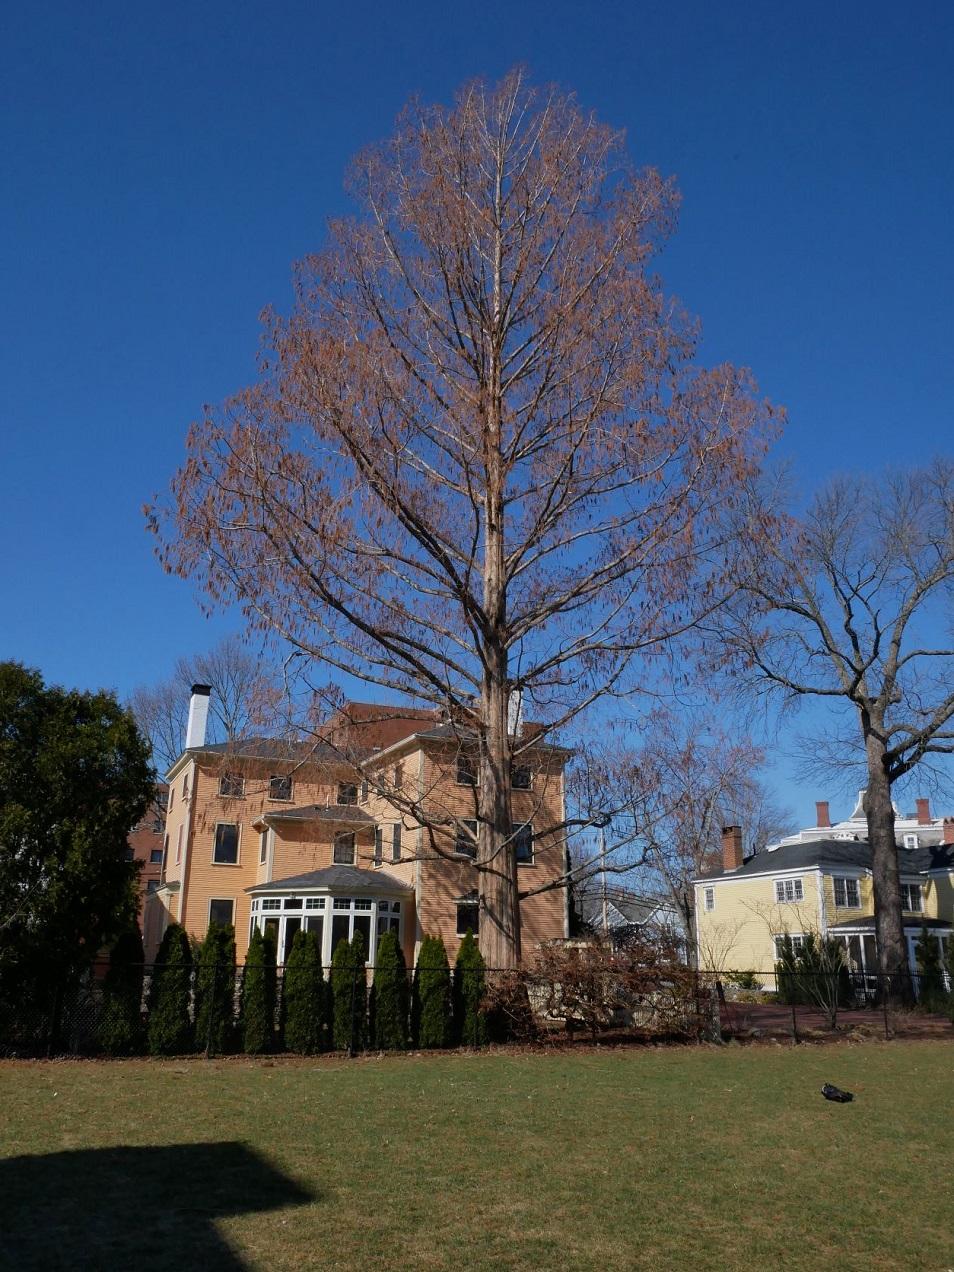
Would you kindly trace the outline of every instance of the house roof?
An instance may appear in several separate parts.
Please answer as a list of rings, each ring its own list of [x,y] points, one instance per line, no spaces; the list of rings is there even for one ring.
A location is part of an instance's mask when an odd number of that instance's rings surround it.
[[[818,839],[799,843],[784,844],[773,850],[764,850],[746,859],[738,869],[728,871],[720,869],[698,876],[696,882],[744,877],[801,868],[828,867],[851,867],[870,870],[872,863],[872,852],[867,840]],[[902,874],[920,874],[932,871],[954,871],[954,844],[941,844],[913,849],[898,848],[899,867]]]
[[[618,889],[613,889],[607,893],[608,919],[610,928],[644,925],[659,909],[672,910],[671,904],[658,898],[648,897]],[[586,892],[580,898],[580,915],[585,924],[601,926],[603,921],[603,894]]]
[[[413,892],[413,886],[392,875],[377,869],[369,870],[347,865],[333,865],[322,869],[249,887],[245,891],[252,894],[285,893],[301,891],[318,890],[391,894],[396,892],[407,893]]]

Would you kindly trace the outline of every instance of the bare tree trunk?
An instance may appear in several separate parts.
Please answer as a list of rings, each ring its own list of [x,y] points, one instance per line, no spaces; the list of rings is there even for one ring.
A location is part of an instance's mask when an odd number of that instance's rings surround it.
[[[481,819],[479,852],[481,905],[479,942],[481,953],[490,968],[510,968],[518,966],[521,958],[520,915],[517,888],[515,851],[512,842],[512,824],[509,773],[510,765],[510,748],[507,726],[508,697],[505,678],[490,674],[486,677],[483,708],[486,725],[486,744],[481,758],[479,804]]]
[[[886,746],[878,730],[869,727],[866,738],[868,783],[865,801],[869,843],[871,848],[876,933],[882,972],[891,975],[891,993],[907,994],[909,984],[907,952],[903,929],[898,858],[895,836],[895,816],[891,798],[891,788],[886,765]]]

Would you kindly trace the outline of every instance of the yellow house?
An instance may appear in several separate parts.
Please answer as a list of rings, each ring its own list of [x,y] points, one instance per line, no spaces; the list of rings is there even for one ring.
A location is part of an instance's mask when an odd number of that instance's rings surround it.
[[[282,963],[298,930],[317,931],[327,965],[339,940],[361,932],[372,965],[379,934],[394,929],[410,964],[424,935],[441,935],[452,960],[466,931],[479,932],[475,768],[468,732],[430,710],[349,703],[317,740],[297,743],[258,737],[231,744],[205,743],[209,687],[194,685],[185,749],[168,773],[169,795],[161,884],[150,896],[143,921],[147,958],[153,958],[167,924],[179,921],[191,936],[203,938],[211,922],[234,924],[239,962],[256,927],[274,933]],[[512,769],[512,801],[521,903],[522,944],[525,956],[539,944],[568,935],[567,893],[557,882],[564,876],[564,749],[533,739],[537,731],[528,722],[519,738],[519,757]]]
[[[722,971],[752,970],[766,984],[773,983],[773,968],[786,934],[798,948],[808,933],[834,937],[844,943],[851,970],[860,975],[878,972],[873,905],[871,858],[861,791],[851,817],[832,825],[827,801],[816,804],[816,824],[744,859],[741,828],[733,826],[723,830],[722,867],[693,880],[699,967]],[[954,818],[932,818],[928,800],[918,799],[916,812],[906,816],[896,813],[896,829],[905,929],[911,967],[916,970],[915,946],[925,926],[935,935],[943,958],[954,926]]]

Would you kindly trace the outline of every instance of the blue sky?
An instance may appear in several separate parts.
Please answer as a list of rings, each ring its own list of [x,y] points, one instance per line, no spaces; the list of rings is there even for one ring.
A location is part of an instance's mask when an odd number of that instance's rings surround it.
[[[129,689],[164,676],[178,654],[208,647],[238,620],[202,617],[188,585],[162,575],[143,527],[141,503],[168,483],[195,413],[253,377],[261,307],[289,304],[289,264],[320,242],[325,219],[346,209],[341,176],[354,150],[386,133],[410,93],[443,100],[474,73],[494,78],[517,62],[572,89],[605,120],[626,128],[634,158],[676,175],[684,200],[679,231],[659,263],[666,282],[705,323],[704,357],[751,365],[767,395],[790,410],[782,451],[805,489],[832,471],[921,462],[949,447],[954,381],[953,93],[954,9],[951,5],[630,3],[322,4],[125,5],[7,5],[0,28],[0,119],[5,195],[0,204],[0,267],[5,314],[0,353],[0,656],[22,659],[59,683]],[[794,792],[784,761],[778,779],[804,821],[816,792]]]

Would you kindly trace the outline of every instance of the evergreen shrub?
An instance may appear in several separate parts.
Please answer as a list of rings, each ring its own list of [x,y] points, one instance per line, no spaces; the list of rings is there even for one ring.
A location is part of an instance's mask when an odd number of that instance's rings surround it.
[[[274,1033],[277,979],[277,952],[275,939],[271,932],[263,933],[256,929],[249,944],[242,980],[240,1011],[240,1026],[242,1049],[247,1054],[265,1054],[274,1046]]]
[[[442,938],[426,936],[422,942],[415,971],[412,998],[412,1026],[415,1045],[424,1048],[443,1048],[450,1044],[452,1029],[450,968]]]
[[[193,1049],[193,1032],[190,1010],[193,965],[189,940],[183,928],[174,922],[166,930],[159,948],[150,988],[147,1036],[149,1053],[156,1055],[172,1055],[188,1053]]]
[[[316,932],[299,930],[295,935],[284,973],[282,1003],[282,1015],[284,1042],[288,1050],[305,1055],[317,1053],[322,1047],[325,988],[321,957],[321,946]]]
[[[211,924],[196,956],[195,999],[195,1041],[198,1049],[221,1054],[231,1048],[234,1032],[235,940],[233,925]]]
[[[409,989],[406,962],[395,932],[391,931],[379,936],[372,992],[373,1045],[380,1050],[403,1050],[408,1046],[409,1026]]]
[[[103,1006],[98,1029],[99,1046],[110,1055],[127,1055],[136,1053],[141,1049],[143,1038],[142,998],[144,974],[144,952],[140,929],[136,926],[119,937],[110,953],[109,968],[103,982]]]

